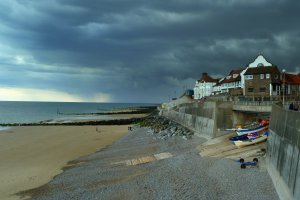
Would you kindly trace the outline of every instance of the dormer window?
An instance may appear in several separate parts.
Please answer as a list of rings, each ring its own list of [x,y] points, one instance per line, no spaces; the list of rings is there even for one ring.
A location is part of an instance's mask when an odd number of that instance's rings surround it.
[[[231,75],[230,75],[226,77],[226,79],[230,79],[231,77]]]
[[[233,78],[234,78],[238,77],[238,74],[233,74]]]

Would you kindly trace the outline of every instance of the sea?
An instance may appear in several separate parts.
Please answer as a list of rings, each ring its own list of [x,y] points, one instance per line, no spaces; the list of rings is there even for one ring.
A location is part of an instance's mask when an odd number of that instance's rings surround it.
[[[111,111],[118,109],[134,107],[147,106],[154,106],[158,104],[136,103],[96,103],[54,102],[31,102],[9,101],[0,101],[0,124],[21,123],[28,123],[49,122],[69,122],[77,120],[83,120],[87,119],[91,120],[102,119],[109,119],[113,117],[109,115],[94,115],[90,113],[100,113]],[[4,127],[1,128],[4,129]]]

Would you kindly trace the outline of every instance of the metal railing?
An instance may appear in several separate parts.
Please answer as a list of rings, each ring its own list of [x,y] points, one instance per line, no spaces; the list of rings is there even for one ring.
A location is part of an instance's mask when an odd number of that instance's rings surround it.
[[[233,104],[236,105],[252,106],[271,106],[278,101],[234,101]]]

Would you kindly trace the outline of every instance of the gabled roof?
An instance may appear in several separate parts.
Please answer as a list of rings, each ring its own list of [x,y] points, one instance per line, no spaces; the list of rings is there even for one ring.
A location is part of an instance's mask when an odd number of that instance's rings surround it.
[[[280,72],[278,68],[277,67],[277,66],[260,66],[258,67],[248,68],[244,75],[248,75],[261,74],[280,74]]]
[[[223,78],[220,78],[216,85],[212,86],[215,87],[220,86],[221,85],[223,81],[226,77],[221,77]]]
[[[266,66],[273,66],[273,64],[269,62],[265,59],[263,55],[259,54],[261,55],[258,55],[256,59],[255,58],[254,62],[251,63],[247,66],[251,67]]]
[[[241,79],[240,73],[245,69],[243,68],[244,69],[231,70],[229,74],[225,77],[224,78],[220,83],[220,84],[224,83],[228,83],[233,82],[240,81]],[[233,75],[235,74],[239,75],[234,78]],[[230,77],[228,80],[227,76],[231,76]]]
[[[284,76],[284,81],[282,81],[286,84],[295,85],[300,85],[300,76],[295,74],[293,74],[285,73]]]
[[[215,79],[209,76],[208,73],[202,73],[202,76],[200,80],[197,81],[200,82],[206,82],[217,83],[219,79]]]
[[[229,74],[231,75],[235,74],[239,74],[246,68],[241,68],[243,69],[231,70]]]

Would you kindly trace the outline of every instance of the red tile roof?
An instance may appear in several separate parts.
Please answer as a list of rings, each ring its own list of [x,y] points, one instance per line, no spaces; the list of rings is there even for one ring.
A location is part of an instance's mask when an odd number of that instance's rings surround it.
[[[231,70],[229,74],[225,77],[224,76],[224,80],[220,82],[220,84],[223,83],[229,83],[234,82],[242,80],[241,79],[240,73],[245,69],[243,68],[244,69]],[[234,78],[233,77],[234,73],[235,74],[239,75]],[[227,80],[227,76],[230,76],[229,80],[228,78]]]
[[[300,85],[300,76],[298,75],[286,73],[284,75],[284,82],[285,84],[296,85]]]
[[[215,79],[209,76],[208,73],[203,73],[201,79],[197,81],[200,82],[208,82],[217,83],[219,79]]]
[[[232,70],[231,69],[230,74],[239,74],[246,68],[241,68],[243,69]]]

